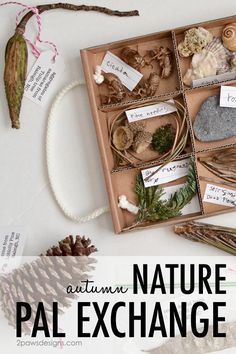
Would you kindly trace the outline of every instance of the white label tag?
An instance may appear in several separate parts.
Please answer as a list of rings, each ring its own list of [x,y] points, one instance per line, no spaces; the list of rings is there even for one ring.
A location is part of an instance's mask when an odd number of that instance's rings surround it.
[[[26,233],[24,229],[20,227],[15,228],[11,228],[7,227],[9,228],[4,228],[0,229],[0,273],[3,272],[9,271],[16,267],[20,266],[20,256],[22,256],[25,243],[26,239]]]
[[[160,170],[153,176],[147,180],[145,179],[158,169],[159,166],[152,167],[141,171],[144,183],[145,188],[146,188],[163,184],[176,180],[187,175],[188,174],[189,162],[189,158],[169,163]]]
[[[221,86],[220,99],[220,106],[223,107],[227,107],[236,108],[236,87],[226,86]]]
[[[65,68],[65,64],[62,58],[58,55],[54,64],[52,60],[53,55],[52,51],[47,51],[41,53],[40,57],[36,61],[28,75],[25,86],[24,96],[26,97],[38,105],[43,106],[54,95],[53,88],[63,72]]]
[[[108,51],[105,56],[101,65],[102,69],[105,73],[112,73],[118,76],[121,81],[123,85],[131,91],[135,88],[144,75],[127,64],[119,58],[110,52]]]
[[[233,80],[236,78],[236,74],[232,72],[229,72],[222,74],[208,77],[200,79],[193,80],[192,87],[194,88],[205,85],[210,85],[217,84],[221,82]]]
[[[215,185],[209,184],[208,183],[205,192],[203,201],[209,203],[221,205],[231,207],[236,207],[236,191],[224,188],[219,187]]]
[[[129,110],[125,112],[128,120],[129,122],[133,122],[141,120],[146,119],[152,118],[158,116],[166,115],[177,111],[174,101],[175,100],[168,100],[168,101],[148,106],[142,107],[135,109]]]

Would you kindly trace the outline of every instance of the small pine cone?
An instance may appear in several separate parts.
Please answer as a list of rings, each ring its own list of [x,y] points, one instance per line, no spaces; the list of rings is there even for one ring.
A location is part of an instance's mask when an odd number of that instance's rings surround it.
[[[135,153],[139,154],[145,151],[150,145],[152,141],[152,134],[148,132],[144,131],[137,133],[134,140],[132,147]]]
[[[81,286],[83,281],[90,279],[89,273],[94,270],[93,264],[97,261],[89,256],[98,250],[91,244],[91,240],[84,237],[76,236],[75,242],[72,235],[57,243],[59,245],[51,247],[46,253],[46,255],[42,255],[32,262],[25,264],[21,267],[12,271],[11,273],[5,274],[0,277],[0,298],[3,311],[10,325],[15,327],[16,309],[16,302],[20,301],[30,303],[32,310],[32,317],[33,319],[39,302],[43,302],[49,324],[52,322],[52,303],[57,302],[61,313],[63,313],[63,309],[70,307],[72,299],[76,297],[76,294],[68,294],[66,290],[69,284],[73,287]],[[23,332],[27,334],[31,333],[33,322],[29,321],[23,324]]]
[[[136,122],[128,123],[127,125],[128,127],[133,133],[135,136],[138,132],[142,132],[144,131],[146,127],[146,123],[143,121],[134,121]]]
[[[92,253],[97,251],[97,249],[92,245],[91,247],[91,240],[84,237],[76,236],[76,240],[74,242],[73,235],[72,237],[71,235],[64,239],[64,240],[60,241],[58,246],[54,246],[49,249],[46,253],[46,256],[88,256]]]

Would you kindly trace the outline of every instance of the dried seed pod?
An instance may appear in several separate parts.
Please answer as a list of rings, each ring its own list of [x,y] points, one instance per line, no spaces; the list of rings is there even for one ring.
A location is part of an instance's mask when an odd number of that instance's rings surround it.
[[[134,121],[136,122],[129,123],[127,124],[128,128],[132,131],[134,135],[138,133],[139,132],[144,131],[146,127],[146,123],[143,121]]]
[[[121,59],[136,70],[140,70],[142,68],[147,64],[145,60],[139,53],[139,52],[129,47],[126,47],[122,49],[121,54]]]
[[[152,50],[148,52],[151,57],[151,61],[155,60],[155,58],[158,62],[162,70],[161,74],[161,78],[165,79],[169,77],[171,74],[173,70],[173,54],[171,50],[167,47],[160,47],[160,48],[156,50]]]
[[[141,98],[155,96],[155,95],[160,83],[160,77],[156,72],[152,72],[149,77],[144,83],[145,84],[140,85],[131,93],[131,97],[136,98]]]
[[[103,74],[104,78],[104,82],[107,86],[109,91],[109,93],[106,97],[105,95],[105,104],[113,103],[117,103],[120,102],[125,98],[126,94],[124,87],[119,77],[112,73],[105,73]]]
[[[137,133],[134,139],[133,145],[132,146],[133,150],[138,154],[139,154],[145,151],[150,145],[152,141],[152,134],[149,132],[143,131],[141,131]]]
[[[146,88],[146,96],[153,96],[155,95],[158,88],[160,84],[160,77],[157,73],[153,72],[154,73],[151,73],[145,84]]]
[[[116,129],[113,134],[113,144],[117,150],[123,151],[131,147],[131,146],[133,142],[133,132],[126,126],[121,126],[117,128]]]
[[[5,90],[8,103],[9,111],[12,124],[12,128],[20,129],[19,117],[20,113],[22,98],[23,98],[25,82],[26,78],[27,66],[27,59],[28,55],[26,42],[22,34],[16,32],[9,40],[6,47],[5,56],[5,67],[4,76]]]

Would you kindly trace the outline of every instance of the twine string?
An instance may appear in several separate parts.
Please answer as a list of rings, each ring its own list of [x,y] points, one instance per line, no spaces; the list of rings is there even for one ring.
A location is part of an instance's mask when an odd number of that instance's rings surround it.
[[[35,42],[33,42],[27,38],[26,38],[24,34],[23,35],[28,44],[30,45],[31,49],[33,55],[37,58],[39,57],[41,53],[40,49],[37,48],[37,42],[41,43],[42,44],[46,44],[52,47],[54,54],[54,55],[52,59],[55,63],[56,57],[59,55],[57,47],[53,42],[46,40],[45,41],[41,39],[42,25],[41,16],[40,16],[38,8],[24,4],[20,2],[10,1],[11,2],[7,2],[0,4],[0,6],[11,5],[16,5],[24,7],[24,9],[19,12],[16,17],[16,26],[18,26],[20,19],[22,15],[26,10],[30,11],[34,13],[36,18],[38,29],[36,37],[34,41]]]

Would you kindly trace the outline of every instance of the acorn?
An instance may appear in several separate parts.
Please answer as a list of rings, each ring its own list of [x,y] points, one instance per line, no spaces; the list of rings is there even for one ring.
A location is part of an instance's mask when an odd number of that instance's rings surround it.
[[[134,141],[132,147],[135,153],[139,154],[145,151],[150,145],[152,141],[152,134],[149,132],[143,131],[139,131],[135,136]]]
[[[20,129],[19,115],[20,117],[21,104],[24,92],[24,88],[26,79],[27,69],[27,64],[28,54],[26,41],[21,33],[16,32],[9,40],[6,47],[5,56],[5,66],[4,75],[5,91],[8,104],[10,117],[12,124],[12,128]]]
[[[126,126],[121,126],[117,128],[116,129],[113,134],[113,144],[117,150],[123,151],[129,149],[131,146],[133,142],[133,132]]]

